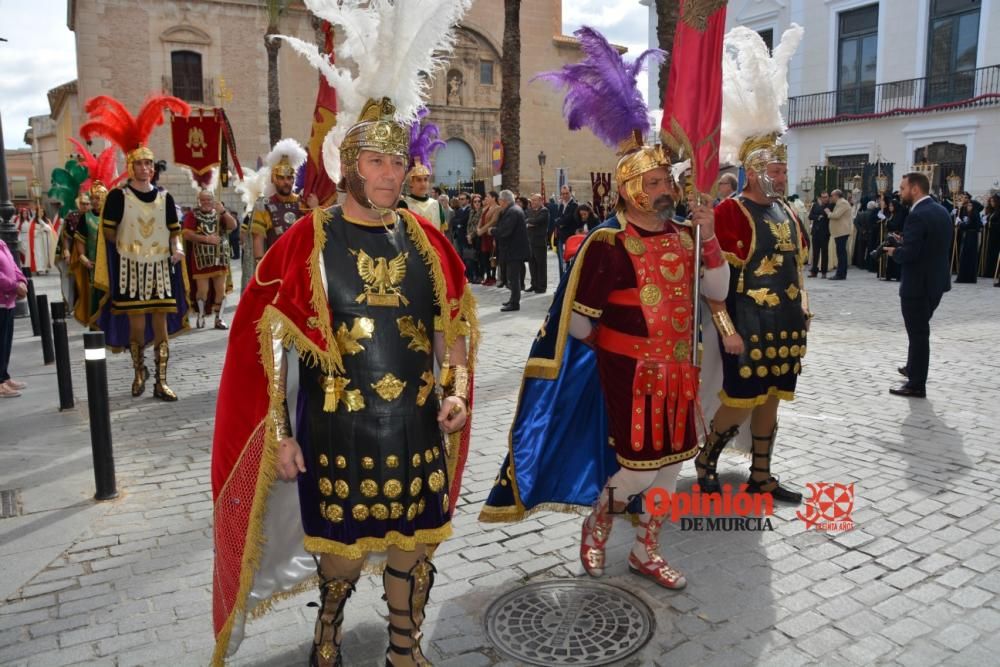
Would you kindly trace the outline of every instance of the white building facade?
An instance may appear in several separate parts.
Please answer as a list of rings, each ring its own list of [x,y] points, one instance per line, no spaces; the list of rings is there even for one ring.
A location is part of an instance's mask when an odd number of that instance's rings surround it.
[[[898,186],[899,176],[925,160],[936,165],[934,180],[938,190],[947,192],[946,178],[953,173],[962,179],[962,188],[979,197],[1000,186],[1000,0],[729,0],[726,30],[741,24],[759,32],[770,45],[779,42],[782,32],[793,22],[805,27],[805,38],[791,62],[789,74],[788,130],[790,191],[799,191],[818,175],[816,167],[836,167],[840,176],[830,187],[842,187],[841,181],[864,172],[864,194],[874,195],[873,162],[892,163],[892,188]]]

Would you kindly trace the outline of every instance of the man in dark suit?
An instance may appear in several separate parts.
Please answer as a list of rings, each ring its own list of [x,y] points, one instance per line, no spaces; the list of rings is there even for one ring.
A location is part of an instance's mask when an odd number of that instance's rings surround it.
[[[826,209],[829,205],[829,196],[828,192],[822,192],[818,200],[814,202],[808,218],[812,223],[810,234],[812,245],[812,258],[810,276],[815,278],[821,271],[823,279],[827,277],[830,230],[829,216]]]
[[[530,201],[530,210],[526,212],[526,222],[530,252],[529,265],[531,281],[528,291],[539,293],[545,293],[547,286],[547,261],[549,213],[540,194],[532,194]]]
[[[519,307],[522,284],[524,277],[524,264],[530,258],[529,242],[524,211],[515,202],[513,193],[509,190],[504,190],[499,193],[501,212],[498,222],[492,231],[494,236],[498,241],[498,261],[507,266],[507,284],[511,293],[510,300],[501,307],[501,312],[518,311]]]
[[[902,313],[909,341],[907,365],[898,369],[909,380],[898,388],[889,388],[893,395],[925,398],[930,352],[929,341],[930,321],[944,293],[951,289],[950,270],[949,266],[953,227],[947,210],[929,196],[929,182],[926,175],[915,172],[903,175],[900,187],[900,199],[910,207],[903,236],[896,235],[899,246],[885,250],[901,267],[900,296]]]
[[[459,207],[454,211],[449,230],[452,237],[452,241],[466,265],[466,277],[471,282],[479,282],[475,262],[470,261],[470,254],[465,250],[469,247],[468,236],[468,223],[471,211],[469,195],[463,192],[458,195]]]
[[[560,201],[558,207],[555,224],[557,237],[557,252],[560,277],[565,273],[566,263],[564,259],[565,240],[574,235],[579,226],[579,220],[577,214],[578,205],[573,195],[571,186],[565,184],[560,191]]]

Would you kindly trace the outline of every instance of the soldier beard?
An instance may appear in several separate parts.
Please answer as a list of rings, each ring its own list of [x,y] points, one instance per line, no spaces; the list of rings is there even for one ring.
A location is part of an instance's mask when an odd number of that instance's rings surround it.
[[[672,220],[676,212],[674,201],[670,195],[663,194],[654,200],[652,205],[653,209],[662,220],[667,221]]]

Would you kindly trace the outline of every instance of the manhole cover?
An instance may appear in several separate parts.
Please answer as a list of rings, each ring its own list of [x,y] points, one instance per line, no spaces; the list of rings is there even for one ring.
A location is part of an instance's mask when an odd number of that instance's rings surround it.
[[[0,519],[18,516],[21,514],[21,507],[19,489],[13,489],[11,490],[0,490]]]
[[[642,648],[652,635],[654,625],[652,611],[638,597],[614,586],[586,581],[549,581],[529,584],[504,595],[492,604],[486,613],[486,628],[489,639],[501,651],[515,660],[528,664],[549,667],[555,665],[577,665],[596,666],[605,665],[627,658]]]

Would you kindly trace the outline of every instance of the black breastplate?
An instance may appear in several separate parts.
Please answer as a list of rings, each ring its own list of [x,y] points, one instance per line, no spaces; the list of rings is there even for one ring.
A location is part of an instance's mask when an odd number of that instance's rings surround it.
[[[332,323],[345,372],[334,378],[326,377],[316,369],[303,370],[328,393],[335,392],[334,399],[327,397],[325,410],[329,413],[332,399],[336,401],[335,414],[359,412],[363,415],[384,416],[409,414],[426,409],[435,409],[433,363],[433,346],[435,303],[432,276],[401,220],[391,230],[361,227],[345,221],[339,207],[334,209],[325,229],[327,237],[323,257],[327,280],[327,294],[332,313]]]
[[[270,248],[284,232],[302,216],[299,200],[294,201],[284,202],[271,199],[267,201],[265,208],[270,218],[271,226],[266,235],[266,247]]]
[[[801,301],[800,269],[798,263],[798,255],[801,241],[796,223],[778,202],[765,207],[741,198],[740,203],[746,208],[754,222],[754,239],[753,250],[741,270],[731,272],[731,284],[728,300],[728,309],[741,336],[752,345],[777,341],[791,341],[805,338],[804,316]]]

